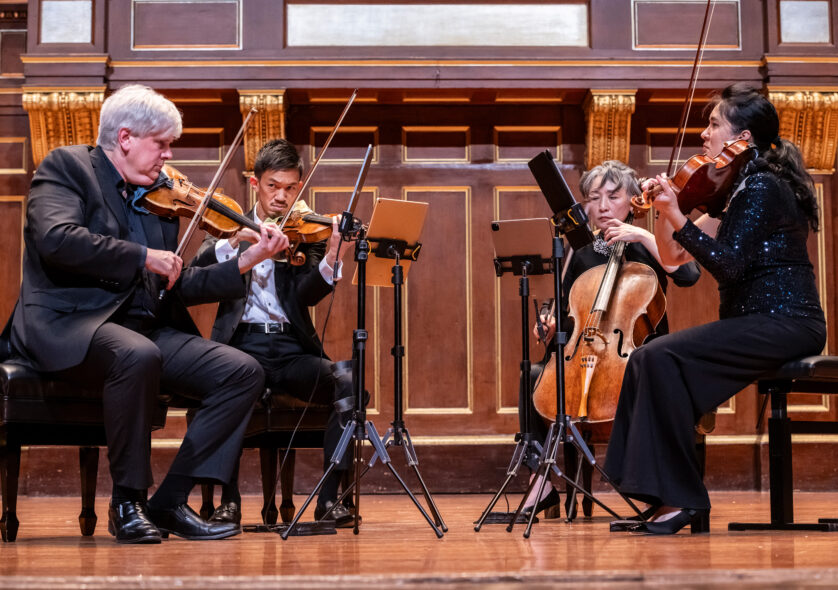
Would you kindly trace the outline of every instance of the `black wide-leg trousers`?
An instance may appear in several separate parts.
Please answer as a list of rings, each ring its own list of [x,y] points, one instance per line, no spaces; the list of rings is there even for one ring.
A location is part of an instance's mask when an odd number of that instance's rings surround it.
[[[136,331],[108,321],[97,330],[82,364],[58,373],[60,377],[98,386],[103,384],[103,408],[111,476],[116,485],[134,489],[146,489],[153,483],[150,462],[150,434],[152,414],[161,388],[201,401],[200,410],[189,425],[182,443],[168,473],[205,481],[228,482],[239,455],[245,429],[256,400],[263,388],[264,374],[258,362],[248,355],[231,347],[167,327]]]
[[[657,338],[634,351],[628,361],[604,468],[623,493],[643,501],[684,508],[706,509],[710,507],[709,496],[703,483],[695,450],[695,424],[702,415],[715,408],[761,376],[790,360],[819,353],[824,346],[826,329],[822,320],[803,318],[792,318],[769,314],[755,314],[721,320]]]

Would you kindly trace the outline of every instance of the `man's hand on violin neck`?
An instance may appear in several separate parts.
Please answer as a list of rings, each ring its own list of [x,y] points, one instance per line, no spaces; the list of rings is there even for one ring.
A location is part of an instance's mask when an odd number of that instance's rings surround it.
[[[168,290],[172,288],[179,277],[182,269],[183,263],[182,259],[173,252],[165,250],[159,250],[148,248],[145,263],[145,269],[166,278],[167,282],[166,289]]]
[[[241,228],[237,233],[228,239],[229,245],[233,248],[238,248],[242,242],[248,242],[252,244],[257,243],[260,239],[260,234],[248,228]]]
[[[333,217],[332,228],[332,232],[328,241],[328,249],[325,258],[327,264],[333,269],[337,260],[338,252],[342,239],[339,229],[338,217]],[[350,248],[347,246],[341,248],[340,254],[341,260]]]
[[[288,249],[290,245],[288,237],[273,223],[265,223],[260,227],[261,231],[257,241],[240,255],[238,265],[241,273],[245,273],[264,260],[268,258],[272,257],[280,252]]]

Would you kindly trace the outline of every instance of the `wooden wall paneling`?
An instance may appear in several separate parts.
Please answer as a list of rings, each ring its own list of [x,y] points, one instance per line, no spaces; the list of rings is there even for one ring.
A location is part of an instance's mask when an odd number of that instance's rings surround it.
[[[25,214],[25,195],[11,195],[9,196],[0,196],[0,241],[0,249],[3,253],[3,264],[0,264],[0,320],[4,325],[10,315],[18,296],[22,270],[21,266],[23,247],[23,229]]]
[[[141,0],[133,0],[131,18],[131,49],[138,51],[214,49],[242,49],[242,26],[241,17],[243,0],[217,0],[210,2],[162,2]]]
[[[694,49],[699,38],[706,8],[706,3],[694,2],[650,0],[632,0],[633,12],[632,17],[634,49]],[[712,25],[709,29],[705,46],[707,50],[719,49],[740,50],[742,45],[741,36],[742,24],[740,20],[740,0],[725,0],[715,2]]]
[[[496,347],[497,360],[496,397],[496,412],[506,414],[513,414],[517,419],[520,376],[519,369],[522,349],[521,304],[519,292],[520,278],[508,273],[495,279]],[[494,190],[495,219],[517,219],[549,217],[553,214],[537,185],[531,186],[497,186]],[[531,277],[529,281],[531,295],[541,302],[550,299],[553,295],[552,274]],[[532,334],[529,326],[527,332],[531,363],[539,362],[544,355],[545,349]],[[535,309],[528,306],[530,325],[535,323]],[[549,250],[549,235],[546,243]]]
[[[389,319],[392,313],[391,290],[368,285],[365,292],[366,310],[365,322],[368,333],[366,344],[365,386],[371,397],[367,411],[372,415],[380,414],[383,404],[390,414],[392,385],[392,362],[389,352],[389,346],[392,341],[392,323]],[[357,326],[358,287],[353,282],[357,265],[354,260],[355,244],[346,242],[342,245],[343,277],[336,286],[333,300],[326,298],[311,311],[319,335],[323,335],[324,324],[327,329],[323,340],[325,353],[334,361],[351,359],[353,351],[353,332]],[[339,172],[335,167],[324,170],[321,182],[329,182],[328,186],[312,186],[307,197],[308,204],[320,214],[338,214],[345,210],[355,184],[347,182],[344,186],[330,184],[351,178],[353,172],[357,175],[358,170],[346,164]],[[368,224],[375,200],[379,195],[379,188],[370,182],[369,175],[354,215]],[[383,381],[382,372],[387,379]]]

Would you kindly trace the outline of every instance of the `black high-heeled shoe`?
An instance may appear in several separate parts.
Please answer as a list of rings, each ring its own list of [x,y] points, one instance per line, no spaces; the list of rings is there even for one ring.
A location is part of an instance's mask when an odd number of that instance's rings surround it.
[[[609,523],[610,527],[610,532],[620,532],[631,531],[637,528],[654,515],[661,505],[660,504],[651,506],[640,513],[625,519],[612,521]]]
[[[652,534],[660,535],[667,534],[675,534],[688,524],[690,524],[690,530],[691,534],[700,533],[709,533],[709,510],[686,509],[682,509],[672,517],[663,521],[649,521],[641,524],[636,530]]]
[[[535,507],[535,512],[536,516],[543,511],[545,512],[544,517],[546,519],[557,518],[560,516],[560,510],[559,506],[560,502],[560,497],[558,492],[554,486],[546,497],[537,503]],[[528,516],[533,509],[531,505],[530,507],[525,507],[522,513]]]

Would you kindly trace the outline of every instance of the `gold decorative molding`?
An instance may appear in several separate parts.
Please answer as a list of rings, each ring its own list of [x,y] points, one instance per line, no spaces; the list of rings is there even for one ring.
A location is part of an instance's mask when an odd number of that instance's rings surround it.
[[[605,161],[615,159],[627,163],[629,156],[631,116],[635,109],[635,98],[636,90],[591,90],[586,97],[583,106],[587,123],[586,152],[585,167],[589,169]]]
[[[780,119],[780,137],[793,142],[800,148],[807,168],[816,173],[831,174],[835,171],[836,153],[838,146],[838,92],[785,89],[781,90],[770,90],[769,99],[776,106]]]
[[[254,119],[245,134],[243,143],[245,152],[245,163],[246,171],[253,171],[257,152],[268,140],[285,137],[285,116],[286,112],[285,95],[285,90],[239,90],[240,104],[240,110],[244,120],[251,108],[256,108],[258,112],[254,115]]]
[[[24,89],[22,97],[22,106],[28,113],[30,125],[33,159],[36,168],[49,151],[60,146],[82,144],[94,144],[98,130],[100,109],[105,95],[103,86],[89,89],[80,88],[64,89],[60,88],[48,89]]]

